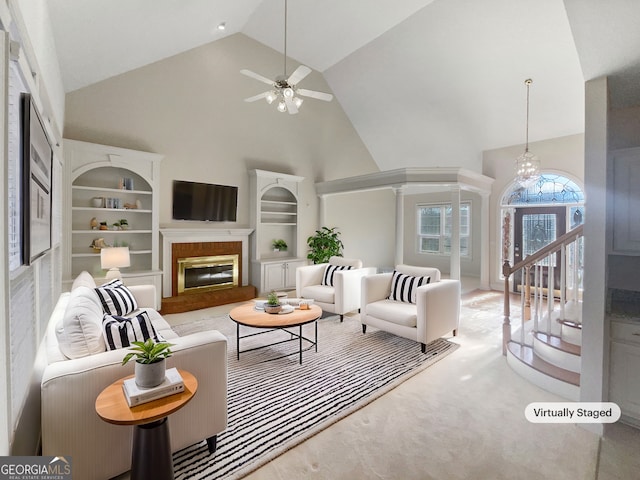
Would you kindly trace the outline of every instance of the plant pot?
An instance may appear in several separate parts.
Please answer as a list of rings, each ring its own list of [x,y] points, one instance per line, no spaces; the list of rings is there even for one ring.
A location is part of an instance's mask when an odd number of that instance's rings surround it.
[[[134,370],[135,376],[135,383],[142,388],[151,388],[160,385],[165,379],[166,363],[166,359],[159,360],[160,361],[148,364],[140,363],[136,361]]]
[[[275,314],[279,313],[281,311],[282,307],[282,305],[271,305],[265,304],[264,309],[266,313]]]

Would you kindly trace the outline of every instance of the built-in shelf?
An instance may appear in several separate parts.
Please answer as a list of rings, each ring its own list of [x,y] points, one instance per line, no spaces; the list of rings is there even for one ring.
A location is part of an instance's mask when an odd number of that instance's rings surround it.
[[[121,208],[123,209],[113,208],[91,207],[74,206],[71,210],[78,211],[88,211],[104,213],[112,212],[133,213],[140,213],[151,214],[153,210],[139,209],[129,209]]]
[[[129,234],[145,234],[143,233],[149,234],[153,233],[153,230],[136,230],[132,229],[130,230],[72,230],[72,234],[94,234],[92,235],[101,234],[122,234],[120,235]]]
[[[152,195],[154,192],[143,190],[130,190],[115,188],[108,188],[93,186],[75,185],[71,188],[78,191],[82,190],[94,192],[109,193],[117,193],[121,194],[126,193],[126,194],[147,195]]]
[[[65,246],[66,256],[63,267],[63,280],[69,282],[85,269],[97,278],[105,275],[100,263],[100,253],[92,250],[90,246],[93,240],[104,237],[105,243],[116,246],[130,246],[131,266],[126,269],[129,281],[152,283],[157,286],[159,304],[161,285],[161,272],[159,268],[159,180],[161,155],[65,139],[64,149],[67,186],[65,190]],[[110,227],[124,219],[128,221],[129,230],[107,230],[91,229],[91,225],[103,222]],[[131,185],[130,190],[121,187]],[[123,208],[125,204],[135,208]]]
[[[251,194],[251,221],[254,229],[252,247],[252,281],[258,288],[261,293],[288,288],[295,286],[295,269],[307,263],[306,259],[297,257],[299,249],[298,214],[298,189],[303,177],[260,170],[254,170],[250,172]],[[283,239],[289,246],[283,257],[273,254],[273,240]]]

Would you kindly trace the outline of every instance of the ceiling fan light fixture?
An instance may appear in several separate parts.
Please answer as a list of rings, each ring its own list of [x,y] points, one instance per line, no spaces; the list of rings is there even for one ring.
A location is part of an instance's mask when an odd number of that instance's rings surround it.
[[[272,91],[268,93],[265,98],[268,104],[272,104],[277,98],[277,93],[274,91]]]
[[[284,0],[284,63],[283,74],[277,76],[274,81],[250,70],[242,69],[240,73],[266,84],[271,88],[271,90],[246,98],[244,102],[253,102],[263,98],[270,104],[277,102],[277,109],[281,112],[287,112],[292,115],[298,113],[298,108],[303,104],[303,99],[297,96],[308,97],[329,102],[333,99],[333,95],[303,88],[298,89],[297,86],[312,71],[308,66],[300,65],[289,75],[287,75],[287,0]]]

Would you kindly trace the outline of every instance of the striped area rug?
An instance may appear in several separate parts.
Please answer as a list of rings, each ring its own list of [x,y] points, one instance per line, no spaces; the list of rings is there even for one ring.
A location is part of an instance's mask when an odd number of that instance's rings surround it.
[[[198,479],[238,479],[388,391],[416,373],[443,358],[459,346],[442,338],[429,344],[426,354],[421,353],[419,344],[369,327],[366,334],[362,334],[360,321],[346,317],[342,324],[336,315],[318,321],[318,353],[311,349],[303,353],[303,364],[299,366],[297,354],[275,360],[274,358],[297,350],[297,342],[290,342],[243,354],[236,360],[236,325],[227,317],[207,319],[173,328],[181,335],[209,329],[219,330],[228,337],[229,370],[228,385],[228,427],[218,438],[218,448],[214,455],[209,455],[205,441],[174,453],[175,480]],[[287,333],[276,331],[241,341],[241,350],[290,337]],[[305,336],[313,338],[313,325],[307,325],[302,329]],[[241,336],[251,330],[242,326]]]

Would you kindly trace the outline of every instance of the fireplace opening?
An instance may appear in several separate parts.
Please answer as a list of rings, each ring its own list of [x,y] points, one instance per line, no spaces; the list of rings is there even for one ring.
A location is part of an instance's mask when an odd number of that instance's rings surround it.
[[[238,287],[239,255],[235,254],[233,255],[227,255],[205,256],[182,258],[178,258],[178,294],[200,292]]]

